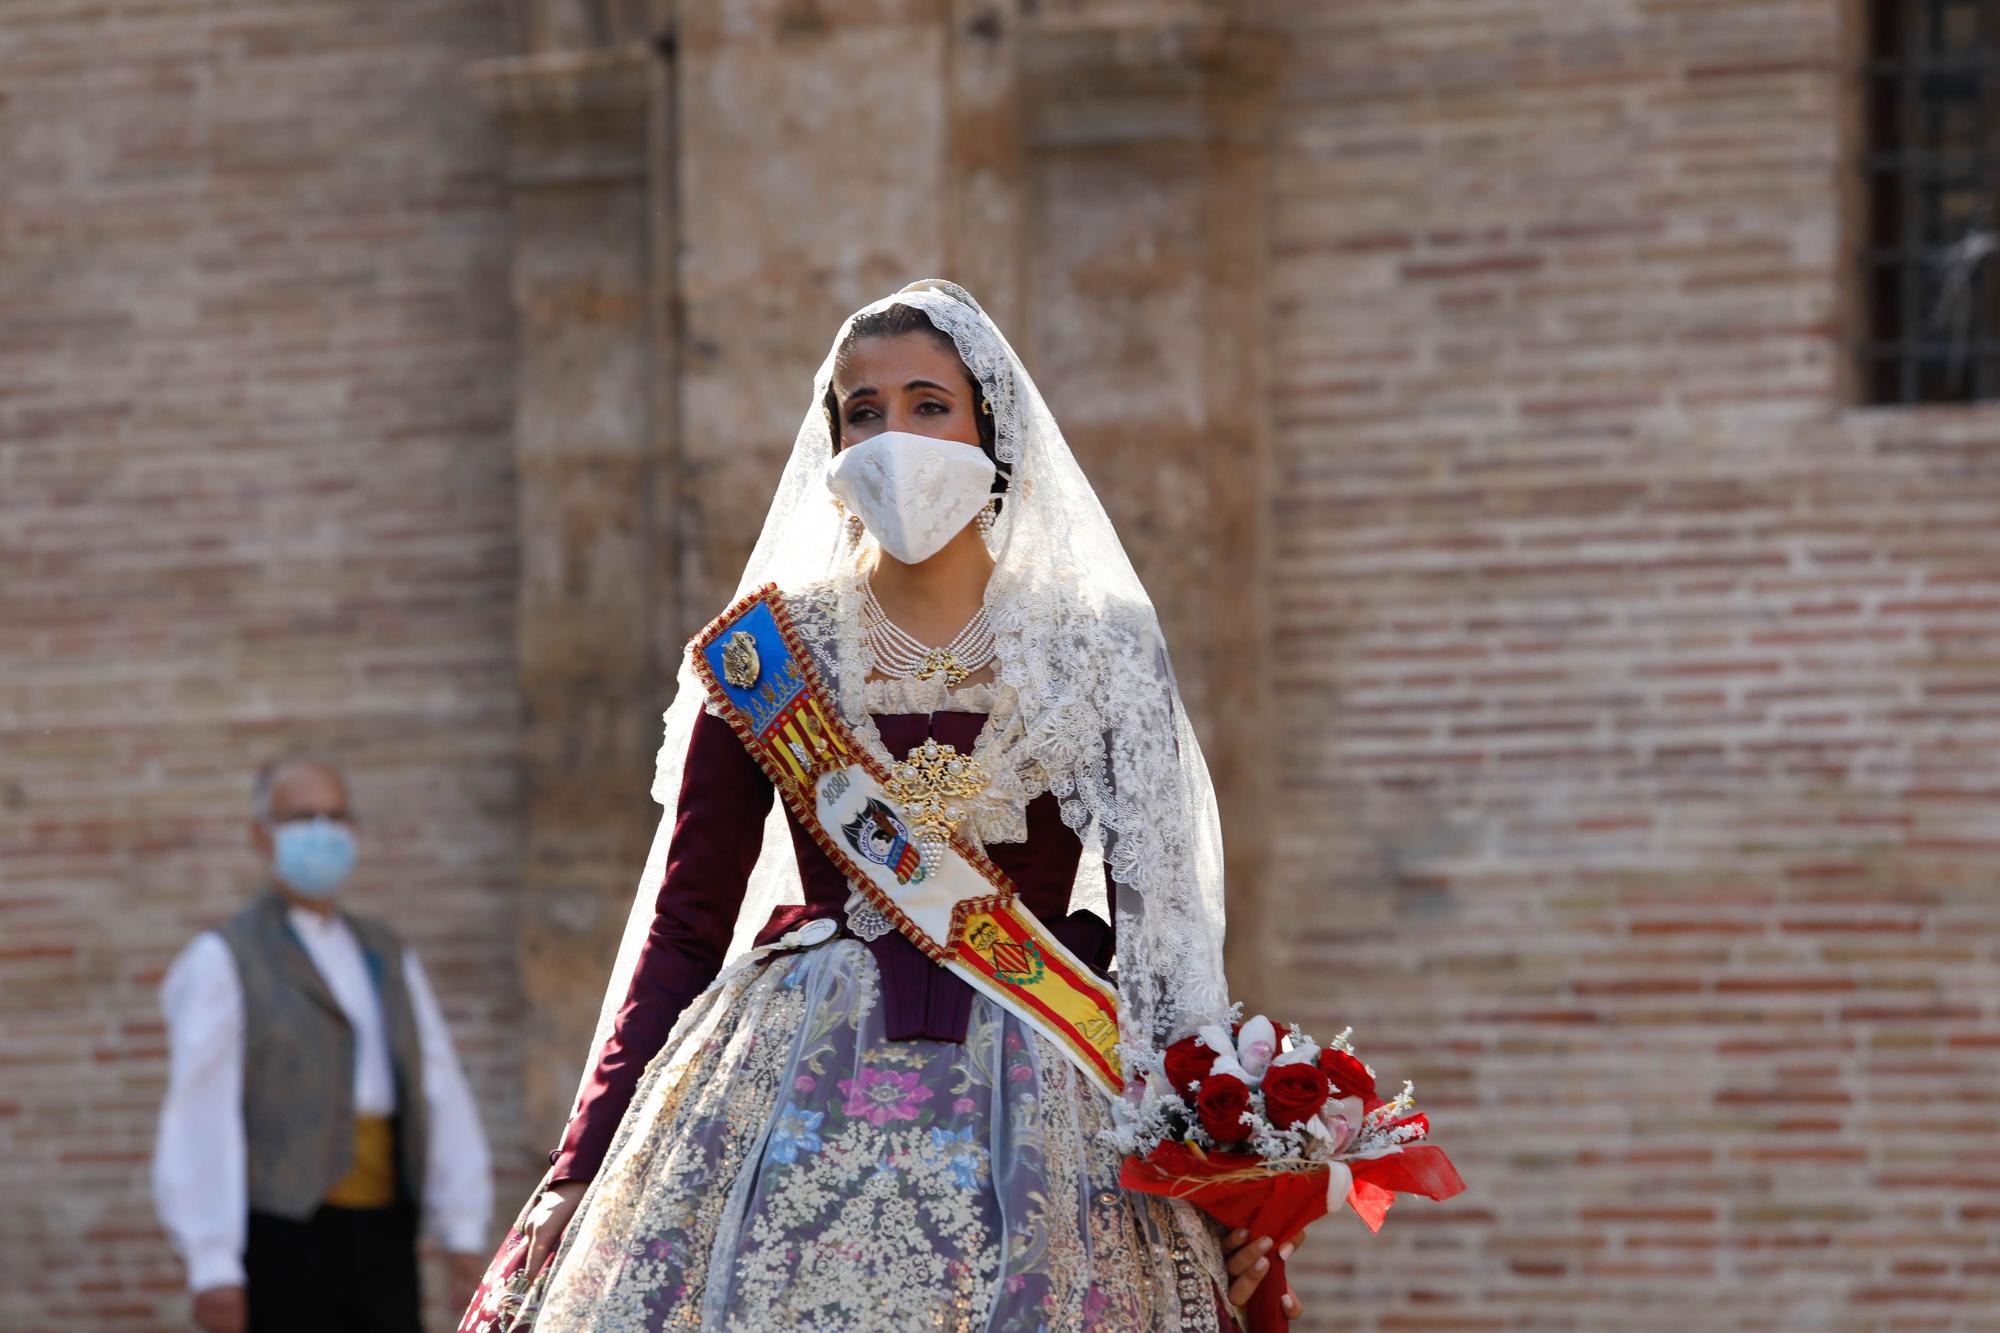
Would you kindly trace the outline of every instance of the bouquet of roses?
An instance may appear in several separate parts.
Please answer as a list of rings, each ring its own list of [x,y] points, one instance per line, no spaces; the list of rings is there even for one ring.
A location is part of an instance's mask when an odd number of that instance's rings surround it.
[[[1120,1174],[1125,1188],[1190,1200],[1224,1225],[1273,1239],[1270,1267],[1248,1309],[1252,1333],[1285,1329],[1281,1300],[1287,1288],[1280,1249],[1343,1200],[1376,1232],[1398,1192],[1447,1199],[1466,1187],[1442,1149],[1426,1143],[1428,1119],[1415,1111],[1411,1085],[1389,1100],[1378,1096],[1373,1071],[1354,1054],[1347,1029],[1322,1049],[1293,1025],[1282,1039],[1272,1021],[1259,1015],[1235,1027],[1207,1026],[1169,1046],[1129,1089],[1112,1136],[1127,1155]]]

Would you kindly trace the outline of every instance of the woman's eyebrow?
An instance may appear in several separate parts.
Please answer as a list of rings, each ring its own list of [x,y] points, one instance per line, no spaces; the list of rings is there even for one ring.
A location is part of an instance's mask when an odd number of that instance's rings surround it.
[[[948,386],[935,382],[919,378],[906,382],[904,387],[906,391],[919,390],[930,390],[950,396],[953,392]],[[851,402],[859,398],[876,396],[880,393],[874,386],[865,385],[856,387],[845,394],[844,402]]]

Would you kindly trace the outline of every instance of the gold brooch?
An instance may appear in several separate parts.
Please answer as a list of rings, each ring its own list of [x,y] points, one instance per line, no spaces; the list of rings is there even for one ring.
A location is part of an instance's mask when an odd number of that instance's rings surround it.
[[[960,664],[955,654],[943,647],[933,647],[927,651],[913,674],[919,680],[927,680],[941,671],[944,675],[947,688],[954,688],[970,674]]]
[[[977,760],[931,738],[926,740],[893,768],[886,790],[916,834],[927,863],[933,863],[967,815],[957,802],[977,796],[987,783]]]

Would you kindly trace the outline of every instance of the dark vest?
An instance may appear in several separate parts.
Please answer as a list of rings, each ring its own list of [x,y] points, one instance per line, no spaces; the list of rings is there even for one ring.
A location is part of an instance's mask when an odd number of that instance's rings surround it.
[[[243,993],[244,1027],[243,1105],[246,1135],[248,1200],[253,1210],[295,1220],[308,1219],[353,1166],[355,1137],[353,1094],[356,1046],[351,1025],[287,918],[288,904],[276,892],[267,892],[217,931],[232,953]],[[367,918],[341,913],[363,951],[382,1008],[395,1077],[399,1183],[402,1199],[420,1200],[428,1134],[420,1042],[405,978],[401,946],[388,927]]]

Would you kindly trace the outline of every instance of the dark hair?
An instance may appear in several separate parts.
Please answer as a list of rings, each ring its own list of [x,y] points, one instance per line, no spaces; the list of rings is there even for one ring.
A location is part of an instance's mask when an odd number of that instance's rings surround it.
[[[901,337],[914,334],[926,337],[953,356],[967,380],[976,404],[974,411],[980,447],[994,463],[998,472],[992,488],[995,495],[1005,494],[1011,466],[998,458],[995,442],[995,418],[986,408],[987,395],[983,386],[964,364],[954,341],[917,307],[898,304],[860,316],[853,320],[835,355],[836,367],[844,361],[851,346],[864,339]],[[842,436],[839,406],[835,388],[830,379],[822,404],[828,423],[833,451],[838,453]]]

